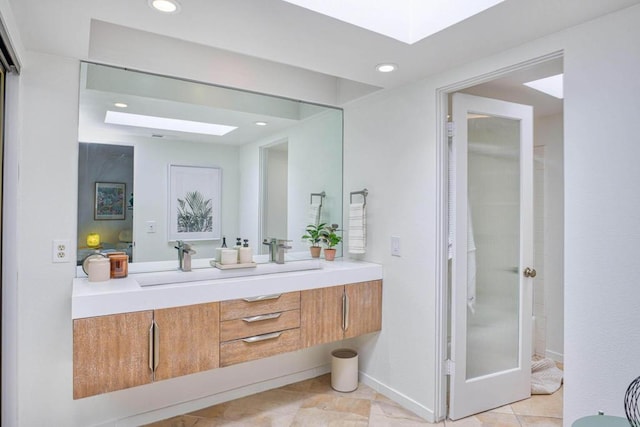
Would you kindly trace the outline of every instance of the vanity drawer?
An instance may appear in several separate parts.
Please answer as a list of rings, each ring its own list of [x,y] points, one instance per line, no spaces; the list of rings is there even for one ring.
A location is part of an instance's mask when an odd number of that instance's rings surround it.
[[[272,332],[296,328],[300,327],[300,310],[291,310],[289,311],[279,312],[250,316],[221,322],[220,327],[220,342],[229,341],[252,336],[260,335]]]
[[[253,336],[233,341],[223,342],[220,346],[220,366],[222,367],[275,355],[300,349],[300,328]]]
[[[292,310],[296,310],[300,308],[300,291],[280,294],[266,295],[220,302],[220,320],[223,321],[248,317],[271,313],[282,312]]]

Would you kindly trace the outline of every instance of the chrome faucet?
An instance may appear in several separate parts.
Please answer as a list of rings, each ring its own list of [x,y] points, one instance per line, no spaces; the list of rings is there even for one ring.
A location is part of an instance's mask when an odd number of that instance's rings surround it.
[[[269,239],[264,239],[263,241],[263,245],[267,245],[269,248],[269,262],[275,262],[276,260],[277,243],[277,239],[273,238]]]
[[[190,245],[181,240],[177,240],[175,248],[179,251],[178,252],[179,270],[187,272],[191,270],[191,256],[197,252],[192,249]]]
[[[286,242],[291,242],[291,240],[287,240],[279,239],[277,241],[277,255],[275,261],[278,264],[284,264],[285,262],[285,249],[290,249],[293,247],[291,246],[286,244]]]
[[[292,241],[290,240],[271,238],[272,239],[264,239],[263,244],[269,246],[269,261],[274,262],[278,264],[284,264],[285,260],[285,249],[289,249],[293,248],[285,243]]]

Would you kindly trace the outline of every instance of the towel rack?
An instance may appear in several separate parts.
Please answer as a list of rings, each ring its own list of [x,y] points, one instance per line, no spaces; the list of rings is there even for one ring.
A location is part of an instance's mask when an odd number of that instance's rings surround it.
[[[320,197],[320,207],[322,207],[323,200],[326,195],[325,191],[323,191],[319,193],[311,193],[310,198],[310,202],[312,205],[313,201],[313,197],[315,196]]]
[[[350,192],[350,203],[353,203],[353,196],[356,195],[362,195],[364,200],[363,206],[364,205],[366,205],[366,200],[368,193],[368,191],[365,187],[365,189],[358,191]]]

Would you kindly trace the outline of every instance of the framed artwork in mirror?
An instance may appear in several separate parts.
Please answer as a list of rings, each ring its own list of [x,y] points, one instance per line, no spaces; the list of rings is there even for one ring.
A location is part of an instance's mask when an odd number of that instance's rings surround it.
[[[183,240],[219,240],[221,232],[221,169],[216,167],[175,165],[169,165],[168,214],[168,241]]]
[[[126,183],[95,182],[95,194],[94,217],[95,220],[125,220],[125,197]]]

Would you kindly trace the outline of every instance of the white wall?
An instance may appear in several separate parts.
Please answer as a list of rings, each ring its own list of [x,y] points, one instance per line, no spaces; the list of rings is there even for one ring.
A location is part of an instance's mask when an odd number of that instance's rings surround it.
[[[367,188],[367,253],[363,259],[384,264],[384,277],[382,307],[383,322],[382,333],[361,348],[361,365],[368,381],[424,417],[432,418],[436,391],[434,386],[436,332],[434,315],[436,254],[435,239],[436,204],[435,147],[433,140],[435,133],[435,90],[421,82],[390,92],[374,95],[345,107],[345,156],[344,201],[348,203],[349,192]],[[390,252],[390,236],[400,237],[401,257],[391,257]]]
[[[435,89],[560,49],[565,49],[565,369],[565,425],[599,409],[622,416],[622,397],[629,382],[638,375],[637,355],[640,351],[640,323],[637,249],[640,238],[639,145],[632,137],[640,132],[639,73],[640,7],[636,6],[571,30],[393,91],[377,94],[348,105],[345,112],[345,202],[349,191],[368,187],[368,260],[384,264],[383,332],[360,343],[363,378],[427,417],[436,406],[436,286],[436,205],[437,199]],[[77,401],[71,399],[72,370],[70,298],[74,264],[51,264],[50,243],[55,238],[76,238],[76,216],[78,60],[28,52],[20,78],[18,130],[10,140],[12,157],[16,150],[21,174],[15,197],[15,224],[9,224],[11,249],[16,256],[19,275],[5,284],[17,308],[4,315],[15,341],[17,391],[3,400],[18,415],[20,425],[91,426],[162,407],[168,417],[186,407],[170,405],[220,391],[320,366],[327,361],[325,348],[297,353],[229,369],[225,369]],[[402,257],[390,257],[389,236],[400,236]],[[162,65],[150,63],[148,68],[162,72]]]
[[[565,84],[565,336],[565,422],[570,422],[578,416],[595,413],[599,408],[609,414],[623,415],[623,395],[629,383],[640,374],[638,359],[640,352],[640,311],[637,306],[640,299],[638,249],[640,238],[640,192],[638,186],[640,171],[637,160],[640,156],[640,145],[636,136],[640,130],[640,104],[638,100],[640,93],[640,46],[637,42],[640,37],[640,6],[636,6],[580,27],[567,38],[564,66]]]

